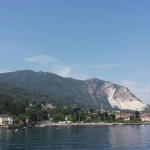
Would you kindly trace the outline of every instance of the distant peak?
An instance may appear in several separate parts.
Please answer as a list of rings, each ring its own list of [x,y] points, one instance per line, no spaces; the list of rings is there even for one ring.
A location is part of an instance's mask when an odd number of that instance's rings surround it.
[[[92,79],[87,79],[87,81],[102,81],[100,79],[96,78],[90,78]]]
[[[14,71],[17,72],[36,72],[32,70],[17,70],[19,71]]]

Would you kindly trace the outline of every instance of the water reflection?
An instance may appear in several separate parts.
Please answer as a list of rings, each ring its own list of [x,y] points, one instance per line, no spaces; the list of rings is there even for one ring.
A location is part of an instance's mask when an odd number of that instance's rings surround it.
[[[4,147],[4,146],[9,144],[12,138],[12,130],[4,129],[0,129],[0,147]]]
[[[138,150],[149,150],[150,145],[149,140],[150,142],[150,136],[149,129],[150,131],[150,126],[134,126],[126,125],[128,126],[121,125],[123,126],[57,126],[41,128],[33,128],[21,129],[20,128],[18,132],[13,131],[15,130],[0,129],[0,149],[8,149],[6,150],[12,149],[16,150],[17,149],[51,149],[55,150],[57,149],[74,150],[76,149],[81,150],[85,149],[86,150],[96,150],[100,149],[105,150],[118,150],[122,149],[127,150],[133,149],[133,148]]]
[[[0,143],[3,143],[5,140],[5,142],[9,142],[10,138],[11,140],[12,134],[12,130],[5,129],[1,129],[3,130],[0,130]],[[5,135],[5,136],[4,137],[4,135]]]
[[[136,148],[141,149],[139,148],[144,149],[145,146],[146,148],[146,144],[148,144],[150,139],[150,135],[148,129],[149,131],[149,126],[143,126],[145,127],[138,125],[123,125],[121,126],[114,126],[109,128],[109,141],[112,148],[117,149],[132,149],[136,147]]]

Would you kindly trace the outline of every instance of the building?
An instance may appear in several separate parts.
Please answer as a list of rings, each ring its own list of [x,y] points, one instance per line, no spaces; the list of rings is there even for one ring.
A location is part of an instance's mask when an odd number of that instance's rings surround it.
[[[144,113],[140,115],[142,121],[146,121],[150,122],[150,113]]]
[[[133,113],[126,113],[116,112],[115,115],[115,119],[120,119],[121,118],[125,121],[129,121],[132,114]]]
[[[13,124],[13,117],[9,115],[5,114],[0,114],[0,125],[8,125]]]

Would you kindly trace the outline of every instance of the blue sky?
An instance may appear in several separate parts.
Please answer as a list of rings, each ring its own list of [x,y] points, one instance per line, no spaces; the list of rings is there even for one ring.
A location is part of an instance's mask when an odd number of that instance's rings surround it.
[[[0,52],[1,56],[0,63],[0,72],[6,72],[18,70],[28,69],[36,71],[45,71],[55,73],[65,77],[72,77],[78,79],[87,79],[95,77],[104,80],[110,81],[114,83],[127,86],[129,89],[143,101],[150,104],[150,69],[149,65],[150,51],[150,0],[112,0],[43,0],[0,0]]]

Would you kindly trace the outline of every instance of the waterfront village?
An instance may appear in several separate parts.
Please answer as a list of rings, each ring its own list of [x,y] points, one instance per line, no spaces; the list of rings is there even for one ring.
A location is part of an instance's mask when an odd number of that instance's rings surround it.
[[[6,128],[21,127],[30,127],[35,126],[37,127],[49,125],[83,125],[98,124],[96,125],[107,124],[109,125],[114,124],[150,124],[150,113],[135,111],[107,111],[101,108],[100,110],[97,109],[95,110],[91,108],[82,109],[78,107],[64,106],[54,106],[51,104],[47,103],[45,104],[30,104],[28,108],[26,108],[24,112],[18,115],[8,114],[0,114],[0,127]]]
[[[21,126],[25,127],[30,126],[28,127],[35,126],[56,125],[75,125],[102,124],[109,124],[107,125],[116,124],[122,124],[120,123],[129,124],[133,123],[140,124],[149,124],[150,122],[150,113],[141,112],[137,111],[110,111],[102,109],[102,108],[98,110],[90,109],[81,109],[77,107],[65,106],[54,106],[51,104],[47,103],[45,104],[30,104],[28,108],[21,114],[17,115],[4,114],[0,114],[0,127],[4,127],[8,128],[15,127],[21,127]]]

